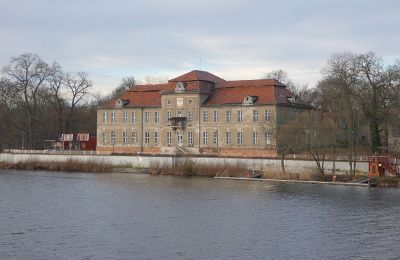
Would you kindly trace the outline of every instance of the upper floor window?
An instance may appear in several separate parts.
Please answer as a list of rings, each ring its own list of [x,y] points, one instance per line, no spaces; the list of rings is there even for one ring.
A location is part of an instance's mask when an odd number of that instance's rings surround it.
[[[214,122],[218,122],[219,118],[219,112],[218,111],[214,111],[213,114],[213,116]]]
[[[243,111],[242,110],[238,110],[237,113],[237,120],[238,122],[242,122],[243,120]]]
[[[189,122],[193,121],[193,111],[188,111],[188,120]]]
[[[116,113],[115,112],[111,112],[111,123],[115,123],[116,117]]]
[[[128,113],[127,112],[123,112],[123,123],[127,123],[128,119]]]
[[[258,122],[259,121],[259,117],[258,110],[254,109],[256,110],[253,110],[253,122]]]
[[[150,122],[150,112],[145,112],[145,121],[146,123]]]
[[[171,100],[168,99],[167,101],[167,105],[170,105],[171,104]]]
[[[193,100],[192,99],[188,99],[188,103],[190,106],[193,102]]]
[[[172,112],[171,111],[167,111],[167,118],[168,120],[171,119],[172,116]]]
[[[131,119],[132,123],[135,123],[136,121],[136,112],[132,112],[131,115]]]
[[[107,112],[103,112],[102,115],[102,121],[103,123],[107,123]]]
[[[208,122],[208,111],[203,111],[203,122]]]
[[[160,116],[160,114],[157,110],[154,114],[154,120],[156,123],[159,122]]]
[[[183,112],[181,111],[177,111],[176,114],[177,117],[182,117],[183,116]]]
[[[271,121],[271,114],[270,110],[266,109],[268,110],[265,110],[265,121]]]
[[[231,111],[229,110],[227,111],[226,112],[226,122],[231,122]]]

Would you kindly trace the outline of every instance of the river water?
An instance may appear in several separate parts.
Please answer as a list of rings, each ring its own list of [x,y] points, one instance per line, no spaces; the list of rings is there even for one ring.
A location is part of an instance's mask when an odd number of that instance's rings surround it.
[[[346,259],[351,258],[374,259],[398,259],[400,251],[400,190],[375,188],[253,182],[179,177],[124,174],[91,174],[15,171],[0,170],[0,259],[322,259]]]

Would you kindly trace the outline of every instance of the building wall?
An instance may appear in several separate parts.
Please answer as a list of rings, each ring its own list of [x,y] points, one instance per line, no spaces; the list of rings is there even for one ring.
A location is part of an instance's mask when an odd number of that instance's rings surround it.
[[[249,156],[276,156],[276,129],[278,114],[288,110],[288,108],[278,108],[274,105],[235,105],[201,106],[208,95],[203,94],[183,92],[185,93],[165,93],[161,95],[161,107],[143,108],[123,108],[99,109],[97,116],[97,150],[120,153],[161,153],[172,154],[176,152],[178,132],[182,133],[183,140],[182,148],[189,153],[216,154],[234,156],[241,156],[245,154]],[[168,118],[168,113],[173,117],[181,116],[186,118],[186,128],[182,131],[173,129]],[[115,131],[115,143],[111,142],[111,131]],[[167,132],[171,133],[172,142],[168,145]],[[192,133],[193,144],[189,144],[189,132]],[[136,143],[132,139],[132,132],[136,132]],[[106,123],[103,123],[103,113],[107,113]],[[112,113],[115,113],[115,122],[111,122]],[[155,142],[155,132],[158,132],[158,143]],[[242,121],[238,120],[239,110],[242,114]],[[159,119],[156,123],[155,112],[159,113]],[[136,113],[136,120],[132,121],[132,113]],[[146,142],[146,131],[149,135],[149,143]],[[230,113],[230,121],[226,119],[228,110]],[[204,112],[208,112],[208,121],[204,117]],[[192,114],[192,120],[189,122],[189,110]],[[107,137],[103,143],[103,131]],[[207,143],[203,138],[207,132]],[[145,121],[147,112],[150,120]],[[122,136],[126,133],[126,143]],[[214,112],[219,116],[214,119]],[[230,140],[226,134],[230,132]],[[240,132],[242,136],[242,141],[240,141]],[[218,140],[214,136],[218,136]]]

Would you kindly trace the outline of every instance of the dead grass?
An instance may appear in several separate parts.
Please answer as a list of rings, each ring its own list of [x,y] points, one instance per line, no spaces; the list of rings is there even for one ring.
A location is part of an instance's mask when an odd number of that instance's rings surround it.
[[[217,176],[230,177],[242,177],[247,169],[244,164],[239,163],[232,165],[226,163],[216,164],[203,164],[197,163],[189,159],[182,160],[184,161],[179,161],[172,166],[155,162],[151,163],[149,170],[149,173],[155,175],[167,175],[190,176],[196,176],[213,177]]]
[[[23,162],[13,163],[0,162],[0,169],[5,169],[28,170],[35,171],[44,170],[53,171],[76,172],[111,172],[112,166],[106,163],[100,163],[92,161],[85,161],[85,162],[69,159],[65,161],[53,161],[49,162],[37,161],[27,161]]]
[[[268,179],[287,180],[293,180],[312,181],[320,181],[324,178],[320,174],[309,172],[311,173],[296,173],[286,172],[285,174],[280,171],[263,171],[262,176],[262,178]]]

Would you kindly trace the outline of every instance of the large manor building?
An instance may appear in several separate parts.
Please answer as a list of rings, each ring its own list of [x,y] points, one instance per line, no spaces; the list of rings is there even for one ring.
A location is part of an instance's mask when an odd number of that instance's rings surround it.
[[[276,137],[279,133],[277,126],[283,117],[289,113],[296,113],[312,107],[296,102],[294,95],[280,82],[270,79],[227,81],[208,72],[196,70],[170,80],[166,84],[146,85],[135,85],[121,96],[107,105],[98,109],[97,118],[97,151],[110,153],[173,154],[179,153],[194,154],[238,156],[253,156],[274,157],[277,153]]]

